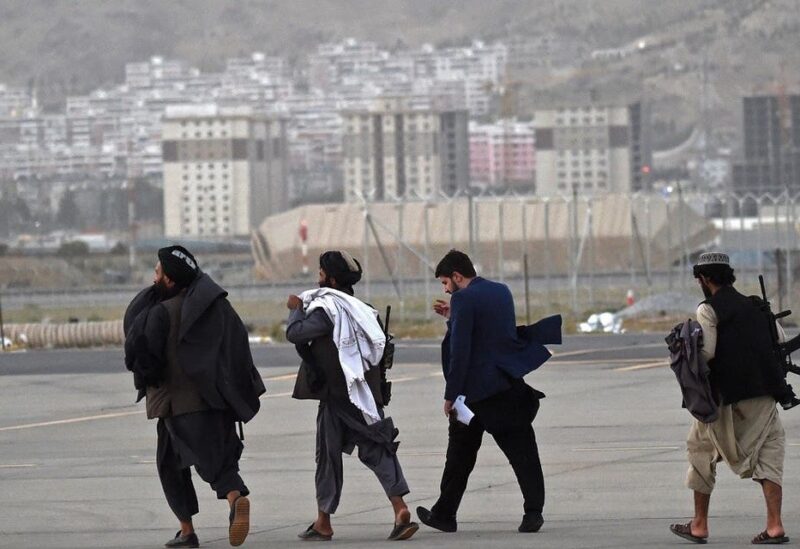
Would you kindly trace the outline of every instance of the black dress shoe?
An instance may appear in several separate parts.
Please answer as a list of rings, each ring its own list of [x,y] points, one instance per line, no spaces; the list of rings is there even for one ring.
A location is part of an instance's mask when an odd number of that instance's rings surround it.
[[[541,513],[534,512],[524,514],[521,524],[518,528],[519,532],[527,533],[534,532],[538,532],[542,526],[544,521]]]
[[[435,516],[431,511],[421,506],[416,508],[417,515],[421,522],[428,526],[444,532],[457,532],[457,523],[455,519],[446,519]]]
[[[175,538],[165,543],[165,547],[173,548],[180,547],[199,548],[199,539],[195,533],[191,533],[187,535],[182,536],[180,531],[178,531]]]

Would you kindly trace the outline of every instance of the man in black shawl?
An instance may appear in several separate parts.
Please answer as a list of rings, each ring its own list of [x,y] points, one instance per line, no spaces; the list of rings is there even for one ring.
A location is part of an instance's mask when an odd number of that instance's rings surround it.
[[[397,541],[409,539],[418,530],[403,499],[409,490],[396,454],[398,444],[395,440],[398,433],[391,419],[383,416],[383,407],[386,403],[381,390],[381,372],[378,364],[384,349],[385,335],[373,308],[353,297],[353,286],[361,279],[361,267],[349,253],[342,251],[327,251],[320,256],[319,289],[305,292],[302,299],[294,294],[288,297],[287,306],[290,310],[286,334],[287,340],[294,344],[303,360],[294,391],[293,398],[320,400],[317,423],[315,480],[318,512],[316,520],[298,536],[305,541],[331,540],[333,533],[330,517],[337,509],[342,491],[343,475],[342,452],[351,453],[358,446],[358,458],[375,473],[393,507],[394,525],[387,539]],[[372,365],[364,371],[365,363]],[[335,312],[336,321],[330,316]]]
[[[247,422],[257,413],[265,388],[252,360],[247,332],[242,322],[226,298],[227,293],[199,268],[193,255],[180,245],[159,249],[153,285],[139,293],[127,309],[124,322],[126,367],[133,372],[135,388],[139,391],[137,402],[146,396],[146,411],[149,419],[157,418],[157,469],[168,504],[180,522],[180,529],[174,538],[166,543],[165,547],[199,547],[199,542],[192,523],[192,517],[199,510],[190,470],[192,465],[203,480],[209,483],[219,498],[229,502],[229,543],[234,546],[242,545],[249,531],[249,491],[240,476],[238,463],[244,446],[236,432],[236,422]]]

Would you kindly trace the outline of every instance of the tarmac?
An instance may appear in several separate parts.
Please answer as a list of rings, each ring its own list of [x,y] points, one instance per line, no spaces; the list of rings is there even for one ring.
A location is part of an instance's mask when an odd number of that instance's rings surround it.
[[[547,395],[534,422],[546,481],[545,525],[538,534],[520,534],[516,530],[522,515],[521,495],[508,462],[487,434],[458,517],[458,533],[445,534],[424,526],[406,545],[443,548],[527,547],[548,548],[675,547],[691,545],[668,532],[669,523],[688,520],[692,512],[690,491],[683,486],[686,471],[685,440],[691,417],[680,406],[680,391],[667,363],[663,337],[602,339],[603,353],[592,353],[597,337],[574,338],[527,381]],[[176,533],[177,523],[163,498],[155,467],[155,422],[146,420],[142,404],[136,405],[130,374],[123,371],[117,351],[0,354],[0,489],[5,503],[0,510],[0,548],[160,547]],[[255,355],[284,357],[260,369],[268,387],[260,414],[246,426],[242,476],[252,492],[251,532],[243,547],[302,547],[296,535],[315,518],[314,465],[315,403],[290,399],[296,365],[288,347],[261,347]],[[399,456],[412,491],[407,498],[410,509],[436,501],[446,445],[447,422],[442,411],[442,376],[434,344],[426,344],[427,352],[408,352],[416,361],[400,361],[392,372],[395,396],[387,411],[401,431]],[[335,548],[375,547],[386,544],[393,518],[390,505],[374,476],[354,457],[345,456],[345,481],[342,504],[333,518]],[[724,547],[745,546],[764,526],[764,507],[759,485],[736,477],[721,463],[717,488],[712,498],[709,544]],[[781,413],[787,435],[783,513],[788,536],[799,535],[800,412]],[[227,547],[228,507],[194,474],[201,509],[194,522],[202,547]],[[87,364],[87,372],[75,367],[60,371],[60,364]]]

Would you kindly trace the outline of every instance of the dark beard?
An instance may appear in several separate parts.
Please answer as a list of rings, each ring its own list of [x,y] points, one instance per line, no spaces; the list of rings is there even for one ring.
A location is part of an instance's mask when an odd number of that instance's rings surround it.
[[[156,283],[154,285],[160,301],[165,301],[174,297],[178,295],[182,289],[179,286],[175,285],[171,288],[168,288],[163,281]]]
[[[329,277],[326,276],[325,279],[319,282],[319,287],[322,288],[329,288],[336,289],[331,282]]]
[[[705,283],[701,282],[701,288],[706,299],[710,299],[713,295],[710,289]]]

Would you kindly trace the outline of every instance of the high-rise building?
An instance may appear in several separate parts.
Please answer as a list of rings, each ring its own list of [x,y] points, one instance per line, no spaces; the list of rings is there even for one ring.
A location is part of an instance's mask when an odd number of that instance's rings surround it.
[[[743,159],[733,164],[733,187],[737,192],[746,193],[778,192],[789,191],[796,192],[800,187],[800,95],[761,95],[743,98],[743,128],[744,142]]]
[[[535,111],[534,120],[536,131],[536,193],[542,195],[565,194],[575,192],[632,192],[649,189],[648,177],[651,167],[651,153],[646,110],[640,102],[625,106],[602,106],[593,104],[540,110]]]
[[[286,126],[285,120],[256,116],[248,108],[220,108],[214,105],[168,107],[163,124],[164,221],[165,235],[169,237],[188,236],[204,238],[245,236],[267,216],[288,208]]]
[[[346,111],[342,113],[343,125],[343,172],[346,201],[356,201],[363,197],[373,201],[396,198],[433,197],[440,193],[452,195],[469,185],[468,112],[463,111],[407,110],[400,101],[381,100],[376,108],[364,111]]]
[[[470,123],[470,176],[472,185],[484,185],[490,188],[511,188],[524,192],[533,192],[535,185],[536,152],[535,147],[535,129],[533,123],[507,119],[491,124],[479,124],[475,122]]]

